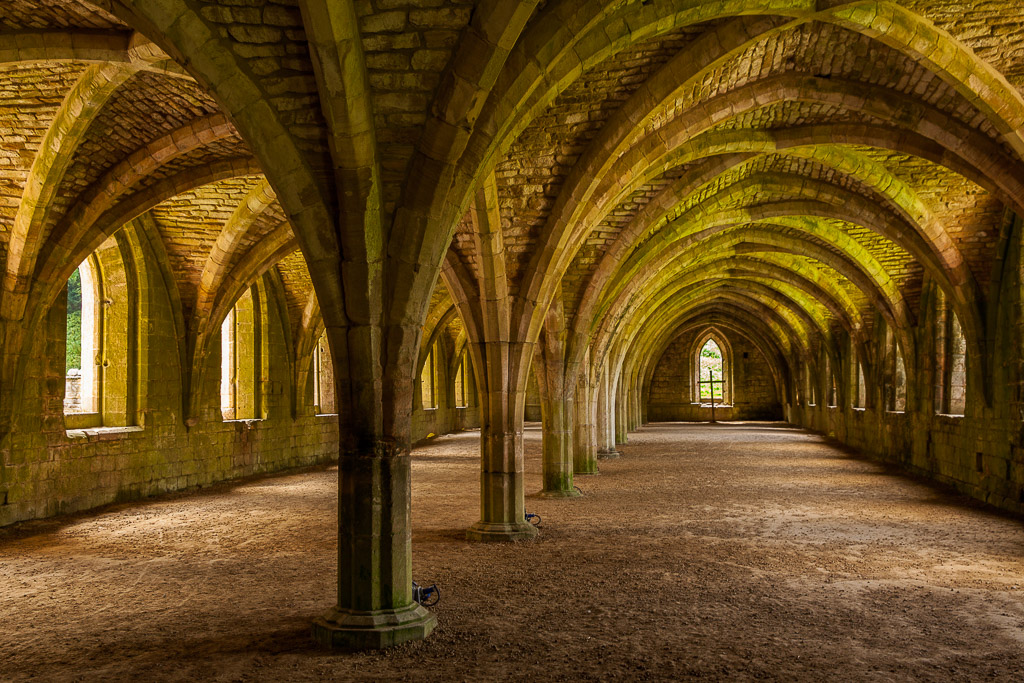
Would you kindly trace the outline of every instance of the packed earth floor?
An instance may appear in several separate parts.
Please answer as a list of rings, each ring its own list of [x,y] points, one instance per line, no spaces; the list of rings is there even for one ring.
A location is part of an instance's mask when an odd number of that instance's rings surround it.
[[[478,432],[442,437],[413,452],[413,572],[419,583],[439,583],[438,629],[426,640],[384,652],[345,654],[318,651],[310,639],[310,618],[328,609],[335,586],[336,467],[261,479],[0,530],[0,680],[87,680],[403,680],[782,679],[823,680],[1021,680],[1024,675],[1024,530],[1020,521],[1002,517],[838,449],[798,429],[766,423],[718,425],[651,424],[631,435],[620,459],[601,461],[601,475],[577,478],[585,497],[567,501],[527,497],[527,510],[543,516],[542,534],[537,542],[503,545],[470,544],[463,532],[478,516]],[[526,431],[527,492],[540,489],[540,431],[534,424]]]

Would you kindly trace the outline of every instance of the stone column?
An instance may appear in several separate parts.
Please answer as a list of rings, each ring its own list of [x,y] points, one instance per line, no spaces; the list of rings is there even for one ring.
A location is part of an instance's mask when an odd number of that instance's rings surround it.
[[[339,460],[339,503],[338,604],[325,617],[315,620],[313,626],[314,638],[323,645],[354,649],[381,648],[426,637],[436,625],[436,616],[412,600],[411,590],[410,457],[408,447],[380,440],[368,448],[342,453]]]
[[[573,436],[573,470],[575,475],[598,474],[596,432],[594,421],[596,412],[590,387],[585,376],[578,384],[575,396],[575,410]]]
[[[476,275],[457,270],[454,264],[447,264],[447,282],[452,286],[472,343],[469,347],[474,361],[480,405],[481,437],[481,519],[467,530],[467,538],[477,541],[512,541],[533,538],[539,532],[525,521],[522,429],[526,382],[523,364],[531,359],[533,346],[513,341],[510,326],[512,304],[508,291],[496,181],[491,169],[475,194],[470,213],[473,222],[480,270]]]
[[[367,328],[344,335],[329,327],[335,369],[336,397],[340,398],[339,414],[347,420],[340,427],[338,546],[338,602],[328,614],[313,623],[313,637],[324,646],[348,649],[382,648],[426,637],[436,625],[436,616],[411,599],[411,488],[410,425],[413,385],[411,367],[386,371],[384,392],[373,379],[373,358],[347,358],[343,348],[368,348],[364,342],[373,335]],[[389,408],[394,408],[394,421],[384,420]],[[408,332],[418,336],[419,329]]]
[[[542,404],[543,442],[543,485],[539,496],[561,498],[577,497],[579,493],[573,486],[573,430],[574,402],[570,397],[566,387],[564,328],[561,303],[562,299],[560,289],[548,311],[537,357],[538,378]]]
[[[539,494],[544,497],[575,497],[579,495],[573,485],[573,436],[570,415],[573,411],[573,402],[566,400],[564,396],[558,397],[548,396],[542,400],[543,424],[543,487]]]
[[[614,442],[617,445],[628,443],[628,404],[627,393],[623,384],[624,380],[620,372],[620,377],[613,390],[615,398],[614,415],[615,415]]]
[[[510,390],[509,343],[489,342],[479,346],[483,362],[480,387],[481,453],[481,519],[467,530],[467,538],[476,541],[510,541],[531,539],[537,535],[537,529],[525,521],[522,425],[522,406],[524,397]]]
[[[629,402],[628,406],[629,410],[629,421],[628,425],[629,431],[635,430],[639,425],[639,404],[638,393],[634,387],[630,387],[628,392],[629,396]]]
[[[597,442],[598,447],[597,458],[606,459],[614,458],[620,455],[615,448],[614,435],[614,418],[613,405],[608,378],[608,371],[606,366],[602,371],[597,392],[596,420]]]

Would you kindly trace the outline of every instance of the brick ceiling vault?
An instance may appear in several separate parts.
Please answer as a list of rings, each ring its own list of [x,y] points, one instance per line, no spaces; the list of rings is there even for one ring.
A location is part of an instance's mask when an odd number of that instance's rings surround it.
[[[407,381],[442,326],[460,343],[502,340],[516,344],[509,370],[513,387],[524,387],[538,338],[560,336],[568,383],[621,366],[702,320],[754,337],[780,382],[798,364],[814,368],[824,354],[836,368],[842,331],[863,359],[883,323],[910,356],[926,288],[938,287],[953,305],[973,357],[986,359],[990,286],[1008,216],[1024,212],[1024,14],[1016,0],[983,3],[780,0],[659,1],[599,0],[400,2],[301,0],[225,3],[208,0],[8,0],[0,10],[0,230],[3,273],[0,307],[9,343],[24,343],[79,262],[129,222],[161,240],[179,297],[191,376],[202,372],[220,322],[243,290],[269,271],[283,283],[296,354],[308,352],[321,330],[368,355],[337,370],[351,390],[338,400],[385,406],[360,427],[378,431],[401,418],[388,406],[389,382]],[[6,355],[1,380],[17,377],[16,354]],[[484,392],[486,355],[472,351]]]

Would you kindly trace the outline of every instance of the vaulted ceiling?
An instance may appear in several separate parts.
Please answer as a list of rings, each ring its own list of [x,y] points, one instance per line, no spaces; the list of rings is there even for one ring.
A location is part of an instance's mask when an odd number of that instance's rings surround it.
[[[881,320],[910,354],[923,291],[929,282],[946,293],[963,325],[970,349],[984,353],[989,291],[1010,213],[1024,211],[1024,9],[1019,2],[662,1],[344,2],[329,10],[321,1],[191,2],[174,22],[174,3],[67,0],[8,0],[0,10],[0,230],[6,314],[51,301],[83,256],[128,221],[147,221],[163,240],[186,316],[195,326],[216,325],[240,287],[271,267],[280,271],[296,327],[315,285],[324,299],[338,296],[316,280],[334,261],[385,258],[417,265],[407,299],[394,294],[401,316],[438,321],[454,302],[506,290],[513,336],[534,341],[553,305],[564,317],[568,363],[662,345],[680,325],[710,314],[758,337],[783,357],[806,358],[837,347],[840,334],[866,345]],[[341,216],[331,237],[314,208],[321,204]],[[278,139],[252,132],[278,130]]]

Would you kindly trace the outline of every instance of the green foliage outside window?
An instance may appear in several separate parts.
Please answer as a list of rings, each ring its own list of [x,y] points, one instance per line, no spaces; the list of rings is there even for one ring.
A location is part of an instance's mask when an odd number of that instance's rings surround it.
[[[66,348],[66,370],[81,369],[81,331],[82,301],[81,280],[80,271],[76,270],[68,280],[67,289],[67,325]]]
[[[709,339],[700,352],[699,383],[701,400],[709,400],[713,397],[717,400],[722,400],[724,383],[723,360],[721,350],[715,341]]]

